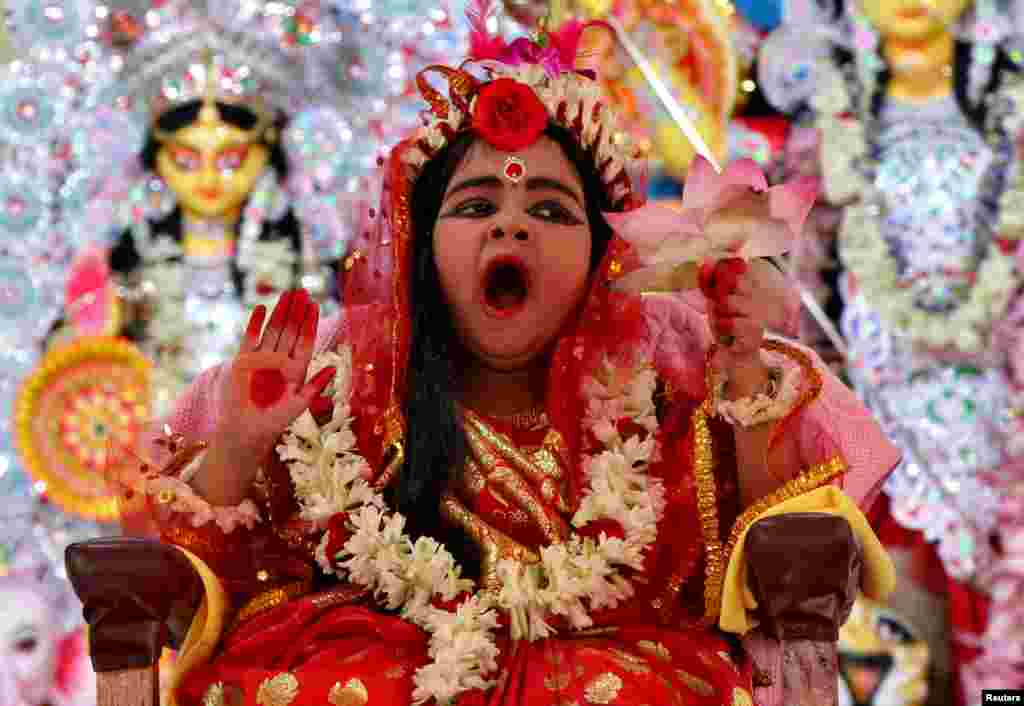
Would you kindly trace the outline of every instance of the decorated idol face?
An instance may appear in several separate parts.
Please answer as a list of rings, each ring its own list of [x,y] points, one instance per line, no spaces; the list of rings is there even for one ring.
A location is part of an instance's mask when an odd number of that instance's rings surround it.
[[[546,136],[514,154],[498,150],[480,139],[473,143],[449,182],[433,232],[435,260],[446,299],[453,314],[456,332],[469,352],[492,369],[511,370],[526,366],[548,350],[564,323],[580,303],[587,285],[591,251],[591,233],[580,177],[558,144]]]
[[[944,32],[948,32],[955,22],[970,4],[970,0],[853,0],[860,3],[861,9],[881,35],[904,40],[923,40]]]
[[[840,666],[839,706],[918,706],[927,701],[929,656],[928,645],[914,635],[914,631],[905,620],[881,604],[862,596],[856,601],[846,624],[841,628],[839,640]]]
[[[201,219],[238,220],[242,207],[269,162],[269,148],[256,138],[249,129],[256,119],[242,108],[218,105],[191,106],[195,119],[172,130],[164,130],[156,161],[156,170],[176,196],[186,215]]]
[[[10,706],[35,706],[46,703],[54,686],[60,640],[62,636],[52,611],[39,592],[26,583],[12,582],[0,586],[0,703]]]

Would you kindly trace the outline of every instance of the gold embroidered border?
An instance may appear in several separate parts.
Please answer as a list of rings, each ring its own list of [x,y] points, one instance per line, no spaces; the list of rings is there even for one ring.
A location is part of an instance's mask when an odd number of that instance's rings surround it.
[[[312,585],[312,581],[300,581],[287,584],[267,590],[250,599],[238,612],[231,628],[233,630],[243,623],[261,613],[284,604],[310,592]]]
[[[394,190],[392,200],[394,232],[390,234],[392,241],[392,265],[393,271],[392,294],[392,314],[394,318],[392,325],[392,361],[389,395],[389,405],[394,409],[399,409],[398,398],[398,386],[399,364],[406,362],[399,360],[400,340],[400,318],[408,314],[403,305],[402,290],[402,277],[406,274],[409,263],[407,257],[410,245],[411,233],[411,223],[410,202],[412,185],[408,174],[400,167],[396,176],[398,183],[391,185]],[[385,218],[384,214],[380,214],[380,218]],[[377,244],[382,247],[385,242]]]
[[[717,488],[714,473],[714,455],[712,438],[708,422],[710,410],[710,401],[706,400],[693,414],[694,452],[693,465],[697,488],[697,505],[705,547],[706,562],[705,573],[705,596],[706,618],[712,619],[715,613],[712,611],[720,600],[722,582],[724,575],[721,539],[717,505]]]
[[[785,356],[792,360],[801,367],[803,375],[803,383],[801,393],[795,404],[783,421],[791,418],[820,396],[823,386],[823,381],[820,373],[806,352],[788,343],[777,340],[765,340],[762,344],[762,350],[768,350]],[[773,446],[777,432],[782,429],[783,424],[776,424],[768,445]]]
[[[710,574],[706,585],[707,611],[706,618],[717,619],[720,611],[724,573],[737,543],[744,530],[764,512],[782,502],[814,490],[827,484],[846,473],[847,466],[843,458],[837,455],[825,462],[811,467],[770,494],[763,497],[751,505],[738,517],[733,526],[728,540],[716,566],[714,578]],[[713,595],[709,592],[712,587],[716,590]]]
[[[842,458],[837,457],[826,463],[813,467],[748,508],[737,521],[726,549],[722,546],[717,508],[717,490],[714,472],[714,451],[708,421],[715,413],[717,380],[711,363],[717,347],[712,346],[707,355],[705,369],[706,399],[693,415],[694,449],[693,467],[697,486],[698,509],[705,546],[705,624],[714,624],[720,611],[722,589],[726,564],[739,533],[735,530],[746,517],[747,524],[767,508],[790,497],[812,490],[846,471]],[[804,374],[804,382],[801,394],[787,418],[801,410],[821,394],[824,382],[808,354],[796,347],[779,340],[764,340],[761,349],[785,355],[800,366]],[[670,583],[670,592],[677,594],[681,587],[681,578],[674,575]],[[833,464],[841,467],[832,473]]]
[[[174,525],[161,530],[161,539],[164,543],[176,545],[204,558],[204,560],[214,563],[224,559],[226,553],[224,545],[225,541],[223,536],[217,537],[211,534],[211,528],[193,528],[185,526]],[[214,531],[221,533],[223,532],[217,527]]]

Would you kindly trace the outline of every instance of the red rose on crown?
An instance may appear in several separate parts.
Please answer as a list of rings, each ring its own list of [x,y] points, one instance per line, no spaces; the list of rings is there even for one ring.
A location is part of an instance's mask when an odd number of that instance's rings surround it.
[[[472,128],[491,145],[502,151],[515,152],[527,147],[537,140],[546,128],[548,121],[548,111],[529,85],[508,78],[499,78],[483,86],[476,97],[472,115]]]

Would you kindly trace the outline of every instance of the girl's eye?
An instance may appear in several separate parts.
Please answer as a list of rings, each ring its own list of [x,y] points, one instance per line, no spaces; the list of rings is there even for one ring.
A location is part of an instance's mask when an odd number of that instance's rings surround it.
[[[529,211],[532,216],[553,222],[565,225],[579,225],[581,222],[576,216],[562,205],[556,201],[545,201],[533,206]]]
[[[486,199],[474,198],[460,204],[450,211],[449,215],[459,217],[477,218],[492,215],[495,211],[494,205]]]
[[[247,154],[247,150],[242,148],[227,151],[219,156],[216,163],[219,171],[231,171],[239,169],[246,159]]]
[[[182,149],[174,149],[171,153],[172,160],[177,168],[184,171],[194,171],[198,169],[200,165],[199,155],[193,151]]]

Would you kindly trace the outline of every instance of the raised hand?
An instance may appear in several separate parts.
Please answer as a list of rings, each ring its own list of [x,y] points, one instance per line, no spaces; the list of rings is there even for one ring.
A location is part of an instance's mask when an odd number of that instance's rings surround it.
[[[727,369],[754,367],[759,358],[759,350],[766,330],[784,319],[788,296],[788,285],[784,276],[769,262],[759,259],[747,262],[737,257],[703,264],[699,272],[700,288],[708,301],[709,315],[712,330],[720,346],[718,360]]]
[[[267,453],[285,428],[306,409],[334,376],[334,368],[325,368],[307,382],[306,378],[315,343],[320,310],[305,290],[292,290],[281,296],[265,328],[266,308],[260,305],[253,311],[239,352],[231,364],[221,390],[218,431],[219,442],[237,450],[255,454]]]

